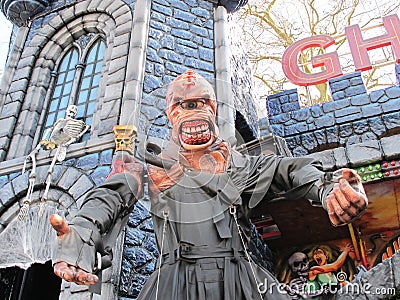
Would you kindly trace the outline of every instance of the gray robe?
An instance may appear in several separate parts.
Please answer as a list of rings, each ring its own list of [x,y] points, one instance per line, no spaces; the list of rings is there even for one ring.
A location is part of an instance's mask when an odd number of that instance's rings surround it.
[[[320,163],[308,158],[282,158],[274,155],[248,156],[232,151],[229,165],[225,173],[213,174],[185,168],[184,173],[175,185],[164,191],[151,200],[151,209],[158,246],[162,259],[142,290],[138,299],[155,299],[158,284],[158,299],[190,299],[195,300],[224,299],[229,300],[240,299],[261,299],[257,286],[261,288],[263,299],[289,299],[277,282],[271,273],[247,259],[244,247],[250,239],[250,211],[261,201],[266,201],[276,196],[305,197],[321,205],[324,198],[333,189],[333,183],[326,179]],[[99,240],[107,241],[107,251],[96,249],[103,254],[109,252],[116,229],[112,225],[124,223],[121,215],[127,215],[133,205],[132,196],[137,189],[133,176],[117,174],[89,195],[77,217],[82,219],[91,220],[100,230],[100,236],[92,234],[95,240],[88,240],[93,245],[100,245]],[[77,265],[76,261],[70,259],[70,255],[59,255],[55,261],[65,261]],[[90,205],[92,209],[85,209],[85,205]],[[105,209],[99,213],[99,206]],[[239,234],[238,224],[243,237]],[[102,218],[96,217],[100,213]]]

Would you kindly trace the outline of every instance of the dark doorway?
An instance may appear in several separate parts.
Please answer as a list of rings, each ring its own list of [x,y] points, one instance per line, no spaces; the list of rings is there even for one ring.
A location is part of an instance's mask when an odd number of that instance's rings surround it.
[[[0,275],[2,275],[3,280],[0,281],[0,298],[6,300],[58,300],[61,286],[61,279],[54,275],[50,260],[44,264],[35,264],[25,271],[18,268],[9,268],[1,270]]]

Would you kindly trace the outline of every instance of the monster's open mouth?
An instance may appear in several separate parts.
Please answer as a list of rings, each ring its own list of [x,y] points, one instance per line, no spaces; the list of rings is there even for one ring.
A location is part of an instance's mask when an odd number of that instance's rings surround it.
[[[322,264],[322,258],[318,257],[316,259],[317,264],[320,265]]]
[[[209,122],[202,120],[195,120],[191,121],[186,121],[181,124],[180,131],[180,138],[183,143],[190,145],[201,145],[206,143],[211,140],[212,133],[211,126]]]

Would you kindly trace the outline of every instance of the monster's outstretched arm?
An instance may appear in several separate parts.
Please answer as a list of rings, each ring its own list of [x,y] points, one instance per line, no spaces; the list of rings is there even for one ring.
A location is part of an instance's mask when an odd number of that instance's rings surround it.
[[[329,219],[334,226],[346,224],[351,222],[361,215],[368,205],[368,200],[362,187],[360,178],[352,169],[345,169],[341,170],[341,175],[335,178],[331,173],[323,172],[321,163],[309,158],[299,158],[268,156],[261,156],[251,159],[251,166],[248,172],[249,175],[247,181],[249,183],[245,192],[262,195],[267,192],[278,197],[284,197],[290,199],[294,199],[304,197],[311,200],[313,204],[323,206],[328,213]],[[249,204],[251,209],[258,204],[262,197],[253,197]]]
[[[141,193],[142,187],[142,176],[143,168],[142,164],[134,162],[130,156],[124,155],[113,162],[112,170],[106,182],[88,193],[78,213],[68,224],[56,217],[52,217],[51,223],[58,233],[57,247],[53,257],[54,273],[67,281],[85,285],[91,285],[97,281],[97,277],[92,274],[111,265],[112,253],[111,248],[114,244],[119,232],[126,222],[128,216]]]

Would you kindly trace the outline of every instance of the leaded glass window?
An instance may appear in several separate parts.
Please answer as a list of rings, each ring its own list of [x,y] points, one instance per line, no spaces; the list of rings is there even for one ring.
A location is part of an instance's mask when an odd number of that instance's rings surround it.
[[[58,71],[58,75],[53,94],[50,103],[45,124],[44,123],[43,133],[51,129],[54,124],[57,120],[65,117],[66,109],[69,103],[70,95],[72,90],[73,82],[75,74],[75,68],[79,61],[78,58],[78,52],[76,48],[73,48],[67,52],[64,57],[61,61],[60,66]]]
[[[73,104],[77,105],[78,111],[76,118],[82,120],[88,125],[92,125],[98,94],[105,51],[105,45],[104,41],[93,34],[81,37],[65,55],[61,61],[58,69],[56,82],[52,94],[49,106],[47,112],[46,120],[43,126],[42,139],[46,131],[51,129],[56,121],[65,117],[66,109],[68,105]],[[90,133],[86,133],[81,140],[86,140],[90,138]],[[82,58],[78,53],[83,53]]]
[[[86,58],[85,69],[83,73],[81,78],[81,82],[77,99],[78,112],[76,118],[84,118],[85,124],[92,125],[93,118],[98,91],[100,83],[101,73],[105,50],[105,44],[99,39],[90,49]],[[88,138],[88,133],[83,138],[84,140]]]

